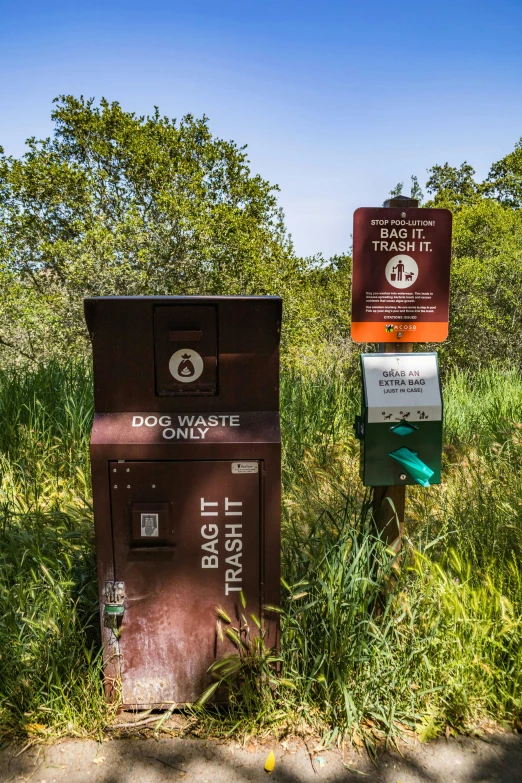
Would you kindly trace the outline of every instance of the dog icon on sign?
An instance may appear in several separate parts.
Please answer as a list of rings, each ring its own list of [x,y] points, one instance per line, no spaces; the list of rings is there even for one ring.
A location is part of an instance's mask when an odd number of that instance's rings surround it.
[[[410,287],[418,276],[418,266],[416,262],[412,257],[402,253],[394,256],[389,260],[385,268],[385,276],[387,281],[393,288],[402,289]]]

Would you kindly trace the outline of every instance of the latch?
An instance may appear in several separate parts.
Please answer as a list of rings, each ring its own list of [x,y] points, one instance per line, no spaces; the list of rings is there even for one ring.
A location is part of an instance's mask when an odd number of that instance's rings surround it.
[[[114,582],[106,582],[104,593],[106,602],[105,603],[105,614],[111,616],[123,616],[124,612],[125,587],[124,582]]]
[[[354,425],[355,433],[355,437],[360,440],[364,438],[364,417],[356,414]]]

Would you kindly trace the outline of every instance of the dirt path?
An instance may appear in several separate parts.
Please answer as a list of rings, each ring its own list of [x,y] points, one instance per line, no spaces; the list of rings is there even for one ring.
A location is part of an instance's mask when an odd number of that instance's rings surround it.
[[[522,783],[522,735],[489,735],[485,740],[465,738],[442,740],[426,745],[417,743],[405,748],[403,756],[396,753],[380,755],[377,768],[363,755],[352,754],[344,760],[352,770],[346,768],[339,753],[333,751],[309,754],[303,743],[273,744],[277,763],[271,775],[263,770],[270,747],[243,749],[236,745],[190,739],[120,739],[98,744],[92,741],[67,740],[52,746],[33,747],[18,755],[21,747],[11,747],[0,752],[0,782],[7,783],[14,781],[30,781],[34,783],[164,783],[186,779],[188,783],[239,783],[271,780],[275,783],[336,783],[367,780],[378,783]]]

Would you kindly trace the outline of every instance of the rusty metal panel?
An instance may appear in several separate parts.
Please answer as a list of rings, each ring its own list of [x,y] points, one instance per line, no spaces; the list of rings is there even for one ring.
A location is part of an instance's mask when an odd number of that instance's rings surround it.
[[[201,461],[197,462],[110,462],[114,553],[114,579],[125,583],[125,612],[121,626],[120,645],[123,697],[124,705],[150,705],[168,702],[185,703],[195,701],[210,681],[206,670],[215,659],[230,651],[230,642],[220,642],[216,632],[216,606],[221,606],[236,620],[239,590],[244,590],[249,611],[261,616],[260,556],[260,474],[258,461]],[[145,527],[141,546],[137,546],[135,513],[153,516],[164,506],[169,506],[168,535],[156,538],[152,547],[150,533],[154,526]]]
[[[215,395],[217,391],[217,316],[216,307],[212,305],[166,305],[154,307],[154,351],[157,394],[161,396],[178,395]]]
[[[99,297],[85,300],[85,312],[93,346],[95,406],[97,412],[126,412],[138,411],[153,412],[279,411],[279,347],[282,311],[280,297]],[[159,395],[156,390],[154,351],[154,311],[159,306],[183,307],[215,305],[217,311],[218,357],[218,393],[203,395]]]

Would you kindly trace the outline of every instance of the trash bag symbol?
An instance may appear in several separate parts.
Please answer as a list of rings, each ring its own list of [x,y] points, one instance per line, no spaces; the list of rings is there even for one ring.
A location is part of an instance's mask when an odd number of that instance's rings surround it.
[[[178,367],[178,373],[182,376],[187,378],[193,376],[195,372],[194,366],[191,360],[191,354],[182,354],[182,360]]]
[[[186,348],[181,348],[170,356],[169,365],[169,371],[175,380],[184,384],[190,384],[197,380],[202,374],[204,370],[204,361],[197,351]]]

